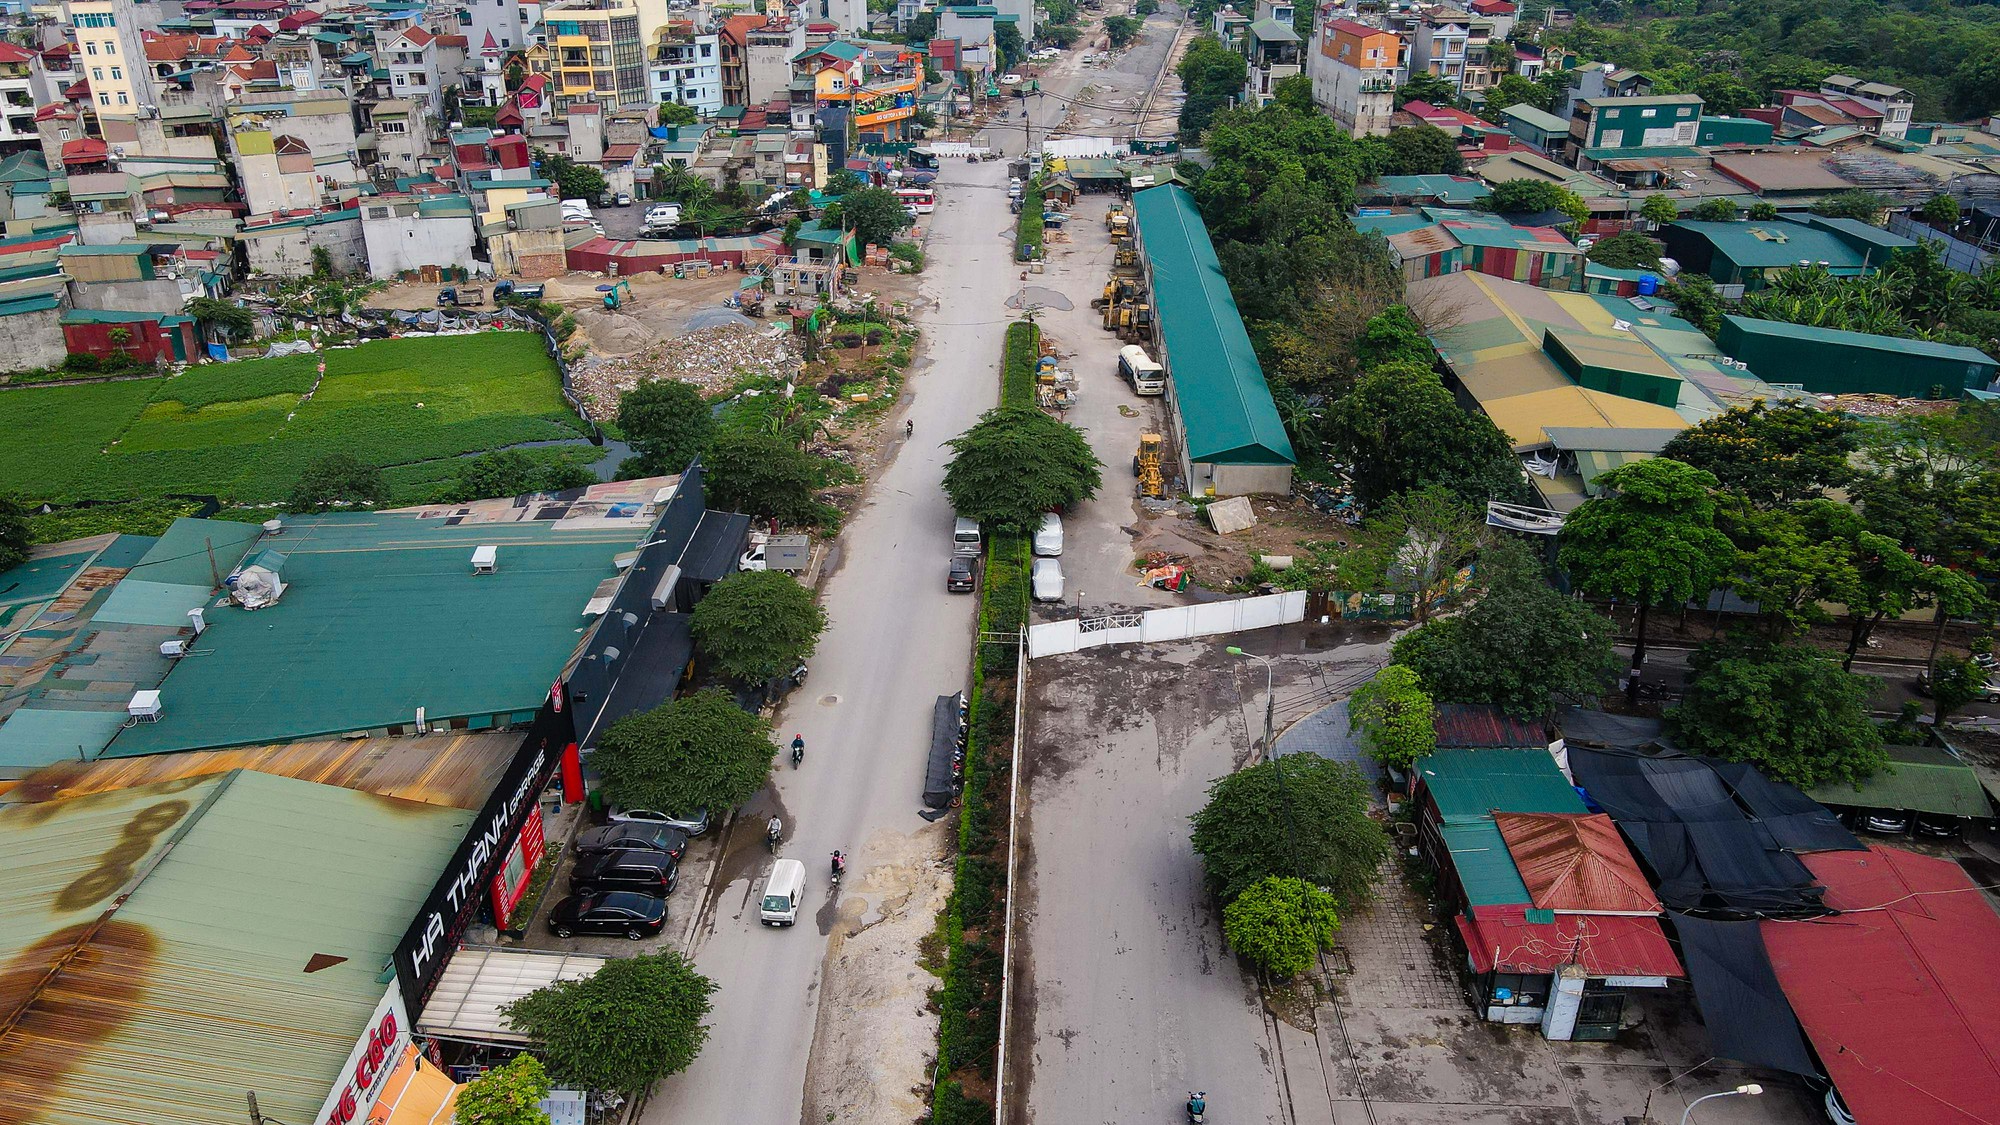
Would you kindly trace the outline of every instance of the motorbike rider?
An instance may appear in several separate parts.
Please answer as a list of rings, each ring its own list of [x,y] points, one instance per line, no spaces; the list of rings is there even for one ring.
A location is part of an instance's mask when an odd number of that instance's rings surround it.
[[[801,734],[796,734],[791,744],[792,754],[793,761],[795,765],[801,761],[803,757],[805,746],[804,741]]]
[[[774,815],[767,824],[767,842],[774,848],[782,837],[783,823],[780,817]]]
[[[837,880],[843,876],[847,863],[845,855],[842,851],[836,850],[831,854],[830,864],[832,877]]]
[[[1201,1121],[1205,1112],[1205,1091],[1190,1093],[1186,1108],[1187,1113],[1190,1121]]]

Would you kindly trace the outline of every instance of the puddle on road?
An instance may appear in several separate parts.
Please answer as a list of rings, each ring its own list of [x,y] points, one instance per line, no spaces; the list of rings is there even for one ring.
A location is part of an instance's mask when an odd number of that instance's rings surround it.
[[[1044,287],[1031,285],[1024,287],[1005,302],[1008,308],[1017,309],[1030,306],[1040,309],[1056,309],[1062,311],[1072,311],[1074,306],[1067,296],[1058,291]]]

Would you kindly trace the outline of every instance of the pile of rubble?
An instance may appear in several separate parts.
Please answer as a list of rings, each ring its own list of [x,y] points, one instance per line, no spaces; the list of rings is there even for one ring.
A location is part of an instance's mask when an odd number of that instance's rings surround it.
[[[1859,417],[1902,417],[1948,413],[1957,408],[1957,399],[1940,399],[1936,400],[1901,398],[1885,394],[1852,393],[1819,395],[1822,405],[1833,411]]]
[[[747,374],[789,379],[797,374],[801,365],[782,330],[727,324],[656,342],[627,356],[586,359],[572,368],[573,389],[587,402],[589,414],[600,421],[613,417],[622,394],[646,379],[675,379],[693,384],[707,396],[728,390]]]

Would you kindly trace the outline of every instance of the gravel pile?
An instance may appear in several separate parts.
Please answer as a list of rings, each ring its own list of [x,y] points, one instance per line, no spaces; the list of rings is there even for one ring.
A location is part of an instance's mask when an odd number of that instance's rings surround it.
[[[646,379],[676,379],[693,384],[709,395],[729,389],[745,374],[784,378],[795,377],[802,365],[784,336],[766,327],[727,324],[656,342],[625,356],[586,360],[571,369],[575,389],[586,398],[590,414],[599,421],[613,417],[622,394]]]

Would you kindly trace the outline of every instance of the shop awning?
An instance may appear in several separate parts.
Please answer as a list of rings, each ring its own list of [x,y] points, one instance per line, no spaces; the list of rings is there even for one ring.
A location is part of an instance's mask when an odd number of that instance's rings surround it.
[[[423,1058],[414,1046],[407,1046],[402,1058],[388,1079],[380,1096],[370,1112],[369,1125],[452,1125],[456,1101],[461,1087],[442,1071]]]
[[[1474,970],[1478,972],[1551,973],[1566,964],[1580,964],[1591,977],[1683,977],[1685,973],[1656,918],[1606,915],[1557,914],[1516,906],[1476,906],[1454,918],[1467,947]],[[1530,916],[1550,919],[1531,922]]]
[[[467,947],[459,950],[447,965],[416,1024],[419,1034],[454,1040],[504,1044],[526,1044],[529,1040],[510,1026],[501,1011],[506,1005],[556,981],[589,978],[609,959],[583,954]]]

